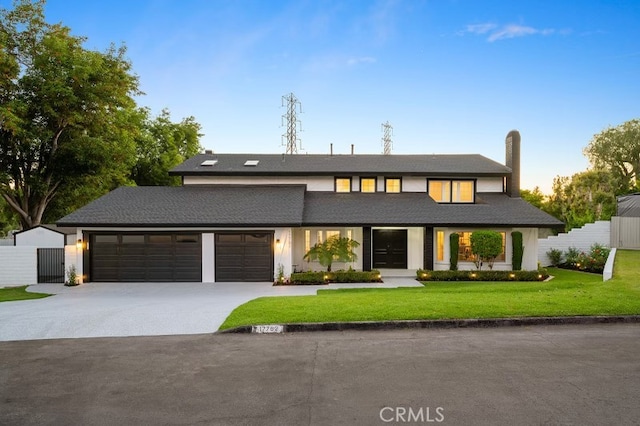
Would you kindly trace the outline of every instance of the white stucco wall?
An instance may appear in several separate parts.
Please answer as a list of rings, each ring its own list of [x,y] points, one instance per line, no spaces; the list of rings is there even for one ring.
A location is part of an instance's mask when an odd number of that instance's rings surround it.
[[[209,185],[216,184],[253,185],[291,185],[302,184],[307,185],[308,191],[334,191],[335,182],[334,177],[330,176],[290,177],[256,177],[248,176],[244,177],[222,176],[184,176],[184,185]],[[356,179],[358,178],[352,178],[352,188]]]
[[[23,246],[19,247],[9,246],[0,246],[0,287],[26,285],[37,284],[37,248],[33,246]]]
[[[291,228],[276,228],[274,234],[274,281],[277,276],[279,266],[282,265],[284,269],[284,276],[289,277],[292,272],[292,265],[293,263],[292,258],[293,237]]]
[[[424,265],[424,228],[419,228],[407,228],[407,269],[421,269]]]
[[[419,192],[426,193],[427,187],[427,179],[424,177],[420,177],[406,176],[402,178],[402,192]]]
[[[202,233],[201,239],[202,247],[202,282],[215,282],[215,233]]]
[[[500,193],[503,192],[503,178],[499,177],[493,178],[478,178],[476,185],[476,192],[496,192]]]
[[[31,246],[41,248],[63,248],[65,245],[65,235],[40,226],[15,234],[15,242],[16,246]]]

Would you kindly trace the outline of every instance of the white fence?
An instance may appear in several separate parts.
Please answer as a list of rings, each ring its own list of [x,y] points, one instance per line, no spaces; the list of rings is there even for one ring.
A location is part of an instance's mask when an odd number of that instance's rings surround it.
[[[539,240],[538,245],[538,259],[542,266],[549,266],[551,263],[546,253],[550,250],[554,248],[565,252],[568,248],[573,247],[582,251],[588,251],[593,244],[596,243],[609,247],[611,243],[611,225],[609,221],[598,221],[594,223],[587,224],[581,228],[574,228],[569,232],[560,234]]]
[[[0,246],[0,287],[23,285],[31,285],[37,282],[37,247],[28,247]]]
[[[623,249],[640,249],[640,217],[618,217],[616,216],[611,218],[611,234],[610,241],[611,247],[615,247]]]

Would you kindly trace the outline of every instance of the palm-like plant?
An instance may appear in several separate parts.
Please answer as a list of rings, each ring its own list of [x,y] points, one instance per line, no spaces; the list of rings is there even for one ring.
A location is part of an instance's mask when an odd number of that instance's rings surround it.
[[[317,261],[323,266],[327,267],[327,272],[331,272],[331,267],[333,262],[352,262],[357,260],[357,256],[354,251],[360,244],[356,241],[346,237],[339,237],[337,235],[329,238],[324,242],[315,244],[304,256],[304,259],[308,261]]]

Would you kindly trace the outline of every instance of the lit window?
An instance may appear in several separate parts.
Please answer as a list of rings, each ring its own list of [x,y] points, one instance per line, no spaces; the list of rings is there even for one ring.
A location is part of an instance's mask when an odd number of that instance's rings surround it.
[[[471,248],[471,236],[472,232],[458,232],[459,236],[459,261],[467,261],[471,262],[474,261],[475,257],[472,253]],[[507,233],[501,232],[502,240],[502,251],[500,255],[495,258],[495,261],[505,261],[506,234]]]
[[[374,178],[361,178],[360,183],[361,189],[360,187],[361,192],[370,193],[375,193],[376,191],[376,179]]]
[[[387,178],[385,181],[385,189],[387,193],[400,193],[401,191],[401,179],[397,178]]]
[[[305,252],[306,254],[311,248],[311,231],[309,230],[305,230],[304,236]]]
[[[429,180],[428,185],[428,192],[430,197],[435,201],[441,203],[474,203],[474,181],[468,180]]]
[[[437,202],[450,202],[450,181],[429,181],[429,193],[430,197],[434,199]]]
[[[336,192],[350,192],[351,190],[351,179],[349,178],[336,178],[335,180],[335,184]]]
[[[328,230],[330,231],[326,231],[326,239],[328,240],[331,238],[336,237],[340,237],[340,231],[336,230]]]
[[[323,233],[320,229],[318,232],[317,230],[317,243],[320,244],[323,242]]]
[[[349,229],[345,232],[347,232],[347,237],[350,241],[352,238],[352,231],[353,230]]]
[[[437,260],[440,261],[444,261],[444,231],[437,231]]]

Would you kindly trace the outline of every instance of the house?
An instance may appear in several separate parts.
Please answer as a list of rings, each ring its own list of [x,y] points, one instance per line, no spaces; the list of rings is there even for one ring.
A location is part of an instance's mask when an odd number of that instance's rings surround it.
[[[181,187],[121,187],[60,220],[58,226],[78,227],[77,238],[82,240],[82,250],[78,257],[77,271],[87,281],[192,281],[201,282],[272,281],[279,267],[287,275],[296,270],[320,269],[319,264],[303,260],[305,252],[316,243],[336,235],[349,237],[359,242],[356,263],[334,265],[334,269],[341,268],[394,270],[449,269],[449,234],[460,234],[459,269],[473,269],[469,237],[474,230],[491,229],[502,233],[504,250],[493,268],[511,270],[511,232],[522,231],[525,249],[522,269],[536,269],[538,228],[562,227],[562,223],[519,198],[520,164],[520,134],[513,130],[506,138],[506,163],[502,164],[480,155],[330,155],[200,154],[175,167],[169,174],[182,177]]]

